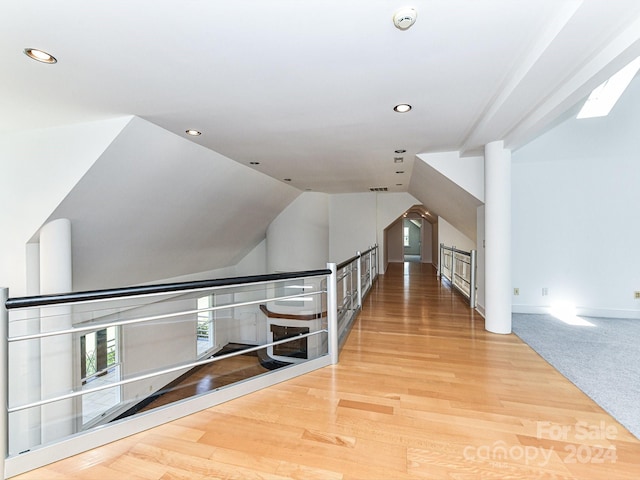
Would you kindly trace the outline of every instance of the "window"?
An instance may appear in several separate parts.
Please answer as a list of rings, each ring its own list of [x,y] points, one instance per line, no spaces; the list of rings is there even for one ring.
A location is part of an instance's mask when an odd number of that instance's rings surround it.
[[[409,235],[409,227],[403,227],[403,243],[405,247],[406,247],[410,246]]]
[[[214,322],[215,314],[209,309],[214,305],[213,294],[197,298],[197,310],[198,308],[196,334],[197,346],[197,355],[201,356],[207,353],[214,345],[214,337],[215,333]]]
[[[108,328],[86,334],[80,337],[81,359],[81,369],[82,383],[85,384],[90,381],[93,377],[102,375],[111,367],[117,363],[116,332],[116,327],[108,327]]]

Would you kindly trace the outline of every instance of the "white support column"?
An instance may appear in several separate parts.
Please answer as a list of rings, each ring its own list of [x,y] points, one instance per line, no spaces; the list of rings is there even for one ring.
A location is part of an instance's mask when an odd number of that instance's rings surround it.
[[[503,140],[489,143],[485,147],[485,329],[493,333],[506,334],[511,333],[512,322],[511,315],[511,160],[511,151],[504,148]]]
[[[45,225],[40,232],[40,289],[42,294],[66,293],[72,291],[72,269],[71,224],[68,219],[57,219]],[[70,334],[41,339],[41,391],[43,399],[69,392],[73,389],[73,342]],[[41,416],[42,422],[42,444],[73,434],[75,419],[72,399],[42,406]],[[72,327],[70,306],[59,306],[41,310],[41,332],[65,329]]]

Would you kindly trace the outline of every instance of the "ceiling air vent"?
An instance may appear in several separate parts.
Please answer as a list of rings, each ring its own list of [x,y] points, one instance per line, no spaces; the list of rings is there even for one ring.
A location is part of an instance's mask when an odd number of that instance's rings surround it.
[[[388,191],[388,187],[372,187],[371,186],[370,191],[378,192],[379,191]]]

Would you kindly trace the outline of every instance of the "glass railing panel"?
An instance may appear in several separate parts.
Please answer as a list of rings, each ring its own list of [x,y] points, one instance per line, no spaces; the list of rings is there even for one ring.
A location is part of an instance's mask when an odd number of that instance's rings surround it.
[[[327,306],[325,276],[318,276],[181,292],[169,292],[137,298],[122,298],[9,311],[9,457],[48,443],[55,442],[79,432],[227,387],[270,372],[328,355]]]

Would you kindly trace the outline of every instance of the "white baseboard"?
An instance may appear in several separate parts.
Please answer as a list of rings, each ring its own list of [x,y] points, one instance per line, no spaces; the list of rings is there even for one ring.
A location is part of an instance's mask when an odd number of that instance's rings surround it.
[[[512,307],[512,313],[533,314],[550,314],[550,306],[522,305],[517,305],[513,304]]]
[[[633,310],[611,309],[588,307],[582,307],[578,306],[575,310],[577,316],[628,319],[640,319],[640,310]],[[533,314],[551,314],[551,306],[531,305],[514,305],[512,307],[512,313]]]

